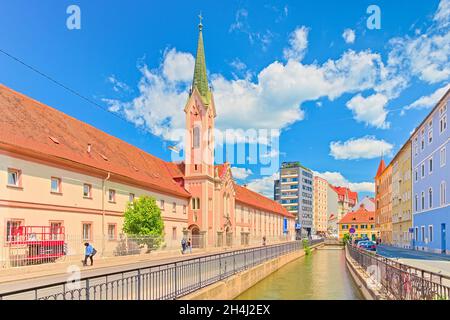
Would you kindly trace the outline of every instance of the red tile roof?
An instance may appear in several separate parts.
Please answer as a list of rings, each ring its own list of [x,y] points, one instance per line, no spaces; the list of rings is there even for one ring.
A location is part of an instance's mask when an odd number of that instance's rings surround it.
[[[215,165],[215,169],[216,167],[218,171],[218,174],[219,178],[223,178],[226,172],[228,167],[228,163],[223,163],[225,164],[221,164]]]
[[[134,146],[50,107],[45,105],[0,84],[0,146],[7,147],[17,147],[38,154],[55,159],[63,159],[97,169],[103,170],[119,176],[127,178],[149,187],[183,197],[187,197],[191,195],[173,179],[174,173],[180,171],[174,165],[166,162]],[[87,152],[89,143],[91,147],[91,153]]]
[[[377,172],[375,177],[379,177],[382,174],[386,167],[386,165],[383,159],[381,159],[381,160],[378,167]]]
[[[354,192],[350,190],[350,189],[346,187],[334,186],[331,185],[332,189],[334,189],[338,195],[346,197],[345,196],[347,193],[348,198],[354,200],[356,204],[356,202],[358,198],[358,196],[357,192]]]
[[[167,162],[102,131],[15,91],[0,84],[0,148],[16,147],[22,150],[30,151],[34,154],[57,159],[62,159],[111,173],[131,180],[157,190],[161,190],[174,195],[189,198],[190,194],[176,181],[184,177],[184,164]],[[270,199],[236,184],[236,200],[254,207],[289,217],[293,217],[287,210],[278,203]],[[220,177],[224,176],[228,164],[217,165]],[[89,143],[91,147],[91,152],[87,152]]]
[[[345,223],[348,224],[371,223],[375,223],[375,212],[373,211],[369,211],[362,206],[356,211],[350,212],[345,215],[338,223],[341,224]]]
[[[293,218],[296,217],[288,212],[282,205],[277,202],[266,197],[245,187],[235,184],[236,196],[236,202],[240,202],[259,209],[279,214],[286,217]]]

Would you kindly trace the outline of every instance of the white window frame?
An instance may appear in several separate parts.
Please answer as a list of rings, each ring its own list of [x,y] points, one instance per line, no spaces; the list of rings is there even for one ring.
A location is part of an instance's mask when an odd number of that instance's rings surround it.
[[[62,181],[62,179],[58,177],[51,177],[51,193],[62,193],[61,187]],[[53,186],[53,181],[56,181],[56,188],[54,191]]]
[[[92,198],[92,185],[87,183],[84,183],[83,186],[83,197],[86,198]],[[87,196],[85,192],[85,187],[88,187],[88,191]]]
[[[428,190],[428,197],[429,205],[429,209],[433,208],[433,190],[431,186]]]
[[[440,186],[440,206],[445,206],[446,204],[446,183],[445,181],[441,181]]]
[[[114,189],[109,189],[108,192],[108,200],[111,204],[112,203],[116,202],[116,190]]]
[[[108,223],[107,229],[108,227],[107,233],[109,242],[110,241],[117,240],[117,224],[113,223]],[[111,227],[113,227],[113,233],[111,236],[110,231]]]
[[[425,237],[426,239],[425,234],[426,236],[425,231],[425,227],[423,224],[421,227],[421,238],[422,242],[425,242]]]
[[[133,202],[135,198],[135,194],[133,193],[129,193],[129,202]]]
[[[447,128],[447,115],[445,114],[442,116],[441,117],[439,123],[439,130],[440,134],[444,133]]]
[[[432,144],[433,140],[433,131],[431,127],[428,132],[428,144]]]
[[[433,172],[433,157],[431,156],[428,160],[428,164],[429,174],[432,174]]]
[[[429,235],[428,233],[429,242],[432,242],[433,240],[433,235],[434,237],[433,230],[433,225],[429,225],[428,227],[428,231]]]
[[[421,178],[424,178],[425,176],[425,163],[422,163],[421,166]]]
[[[160,200],[160,209],[161,211],[165,211],[165,200],[161,199]]]
[[[440,149],[440,167],[442,167],[446,165],[446,148],[445,146]]]
[[[425,194],[422,190],[421,195],[421,210],[423,211],[425,208]]]
[[[92,239],[92,235],[93,223],[91,222],[82,222],[82,235],[83,241],[91,241]],[[85,237],[85,225],[89,225],[89,236],[87,237]]]
[[[11,187],[14,187],[19,188],[22,186],[21,181],[21,171],[20,169],[12,168],[8,168],[7,171],[7,185]],[[10,183],[10,176],[12,174],[16,174],[15,183]]]

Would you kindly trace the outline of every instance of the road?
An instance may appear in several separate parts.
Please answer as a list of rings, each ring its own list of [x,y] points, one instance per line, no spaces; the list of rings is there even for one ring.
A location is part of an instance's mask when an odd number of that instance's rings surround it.
[[[380,245],[377,248],[377,254],[393,259],[416,268],[423,269],[428,271],[450,276],[450,256],[448,255],[427,252],[408,249],[399,248],[390,246]]]

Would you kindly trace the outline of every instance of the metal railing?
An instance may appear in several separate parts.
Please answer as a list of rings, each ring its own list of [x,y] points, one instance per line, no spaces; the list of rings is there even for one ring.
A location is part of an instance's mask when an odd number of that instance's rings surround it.
[[[91,239],[84,239],[81,235],[73,234],[68,234],[63,236],[59,235],[50,239],[15,239],[0,237],[0,270],[16,267],[49,263],[65,263],[73,261],[78,261],[84,257],[85,242],[89,242],[97,251],[97,257],[108,258],[113,257],[135,255],[143,255],[156,252],[168,252],[181,251],[181,236],[175,237],[135,236],[122,234],[111,236],[96,236]],[[215,243],[213,247],[236,247],[262,245],[262,236],[249,236],[244,244],[240,235],[232,237],[228,244],[224,237],[222,244]],[[191,244],[193,250],[207,248],[207,238],[203,235],[187,235],[186,240],[191,239]],[[266,244],[274,244],[293,240],[291,236],[282,235],[278,236],[266,236]]]
[[[346,247],[350,256],[359,266],[363,268],[373,282],[377,284],[382,294],[389,299],[398,300],[446,300],[450,298],[450,277],[440,274],[412,267],[364,250],[348,244]]]
[[[255,266],[277,257],[299,250],[303,247],[301,241],[294,241],[286,243],[239,250],[193,258],[169,263],[79,279],[26,289],[0,293],[0,300],[17,299],[25,300],[29,299],[36,300],[159,300],[176,299],[216,282],[229,277],[241,271]],[[314,245],[324,240],[315,240],[310,242],[310,245]]]

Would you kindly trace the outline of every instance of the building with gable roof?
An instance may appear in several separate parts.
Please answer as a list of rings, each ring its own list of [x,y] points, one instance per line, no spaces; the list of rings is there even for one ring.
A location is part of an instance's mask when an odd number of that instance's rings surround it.
[[[214,123],[217,115],[212,91],[208,84],[202,31],[203,27],[200,22],[196,60],[192,85],[184,110],[186,119],[185,158],[181,163],[167,162],[119,139],[0,84],[0,212],[0,239],[6,247],[11,240],[12,231],[19,226],[45,226],[52,230],[64,227],[66,235],[79,236],[80,241],[68,250],[72,253],[82,253],[81,241],[90,241],[102,253],[113,252],[119,240],[123,223],[123,214],[128,202],[142,195],[154,196],[161,209],[165,229],[164,244],[178,246],[182,236],[192,237],[194,246],[216,246],[248,244],[251,239],[284,239],[295,234],[294,227],[295,217],[280,204],[235,183],[232,176],[230,163],[214,164]]]

